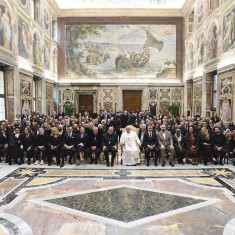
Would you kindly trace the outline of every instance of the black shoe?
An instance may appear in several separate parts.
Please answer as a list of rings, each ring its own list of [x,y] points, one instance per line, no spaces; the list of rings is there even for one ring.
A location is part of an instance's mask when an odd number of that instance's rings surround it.
[[[164,161],[162,164],[162,167],[165,167],[166,163]]]
[[[219,164],[223,166],[224,165],[222,161],[219,161]]]
[[[96,159],[95,162],[96,165],[98,163]]]
[[[158,166],[158,163],[156,162],[153,163],[155,164],[153,165]]]
[[[12,165],[12,163],[10,162],[7,164]]]
[[[111,164],[107,163],[107,167],[110,167],[110,165]]]
[[[114,164],[112,162],[111,167],[114,167]]]
[[[61,169],[64,165],[64,163],[61,163],[60,166]]]
[[[192,165],[197,165],[194,163],[192,163]]]
[[[51,166],[50,162],[49,164],[48,162],[48,166]]]
[[[29,166],[31,164],[30,160],[28,160],[27,163]]]
[[[150,162],[148,160],[146,166],[150,166]]]
[[[207,164],[208,163],[204,162],[204,165],[207,166]]]
[[[173,162],[169,162],[169,165],[173,167],[174,167],[174,163]]]

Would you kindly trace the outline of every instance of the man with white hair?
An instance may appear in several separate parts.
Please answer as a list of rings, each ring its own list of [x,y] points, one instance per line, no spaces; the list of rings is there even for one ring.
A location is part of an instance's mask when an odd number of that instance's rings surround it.
[[[123,150],[122,157],[122,161],[123,165],[135,165],[139,163],[140,163],[139,150],[140,152],[139,147],[141,144],[141,143],[136,133],[137,132],[132,131],[130,126],[126,126],[126,131],[122,133],[120,140],[120,145],[122,146]]]

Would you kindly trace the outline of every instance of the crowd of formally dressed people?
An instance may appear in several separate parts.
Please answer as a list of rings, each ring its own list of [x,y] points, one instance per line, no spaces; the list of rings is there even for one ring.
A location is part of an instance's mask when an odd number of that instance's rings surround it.
[[[202,160],[205,166],[209,163],[223,165],[225,157],[229,156],[235,166],[235,125],[229,120],[224,123],[218,118],[216,114],[212,117],[201,117],[198,115],[194,117],[175,116],[165,116],[161,114],[154,116],[148,111],[136,112],[127,113],[127,111],[115,113],[109,113],[105,110],[101,111],[100,114],[93,113],[91,116],[87,111],[83,114],[79,113],[71,117],[67,116],[61,109],[57,114],[55,110],[51,116],[42,115],[38,112],[34,112],[31,116],[26,112],[21,115],[17,115],[13,123],[9,123],[8,120],[1,121],[0,130],[0,161],[5,157],[5,162],[9,164],[22,164],[26,162],[29,164],[42,165],[46,163],[50,166],[55,161],[57,166],[63,167],[65,163],[79,165],[88,162],[91,164],[99,164],[102,154],[107,166],[114,166],[115,159],[120,145],[122,156],[122,165],[133,165],[140,164],[140,160],[141,152],[145,157],[146,165],[150,167],[151,157],[156,167],[160,164],[164,167],[168,161],[170,166],[174,167],[175,163],[185,164],[187,158],[192,165],[198,165],[199,159]],[[133,127],[138,131],[132,131]]]

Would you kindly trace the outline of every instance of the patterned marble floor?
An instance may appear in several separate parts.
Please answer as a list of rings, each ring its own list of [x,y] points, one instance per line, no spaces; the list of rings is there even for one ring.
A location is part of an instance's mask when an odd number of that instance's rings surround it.
[[[229,235],[235,234],[235,168],[230,165],[226,165],[222,167],[205,167],[201,165],[196,167],[186,166],[181,166],[161,168],[141,166],[135,167],[125,167],[120,165],[113,168],[107,168],[103,166],[85,165],[79,168],[69,166],[62,169],[42,166],[38,167],[24,165],[20,167],[0,164],[0,234],[71,235],[157,235],[182,235],[213,235],[222,234]]]

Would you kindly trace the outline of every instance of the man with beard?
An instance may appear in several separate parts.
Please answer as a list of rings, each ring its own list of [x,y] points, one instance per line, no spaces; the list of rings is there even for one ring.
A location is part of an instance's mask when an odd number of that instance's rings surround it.
[[[223,162],[224,157],[225,159],[226,151],[226,137],[221,131],[219,127],[215,127],[214,129],[214,133],[212,135],[210,140],[212,149],[215,157],[218,163],[218,159],[220,165],[224,165]]]

